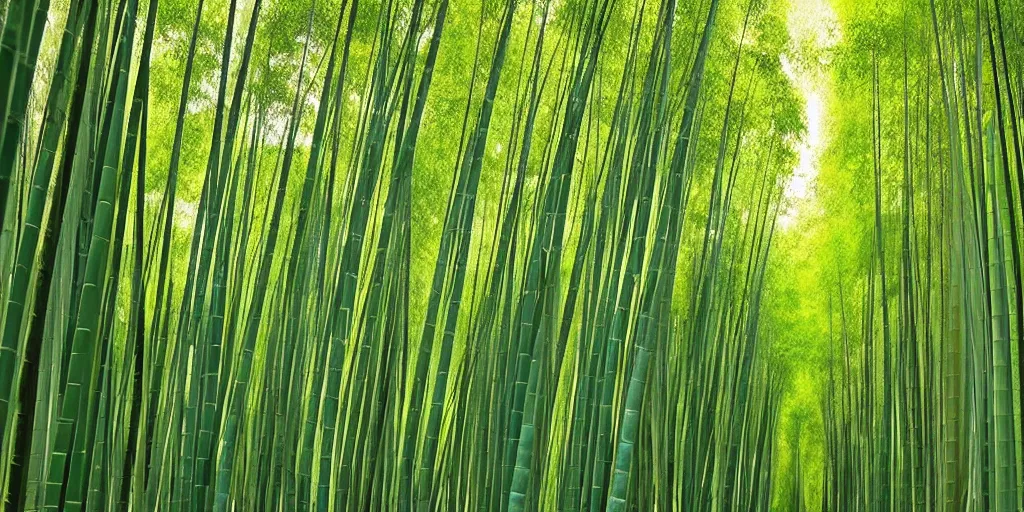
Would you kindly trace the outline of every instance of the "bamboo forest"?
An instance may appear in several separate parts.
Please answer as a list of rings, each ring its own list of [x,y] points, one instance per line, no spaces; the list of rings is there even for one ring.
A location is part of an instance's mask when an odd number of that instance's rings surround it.
[[[394,511],[398,512],[655,511],[1024,511],[1024,0],[0,0],[0,512],[43,511]]]

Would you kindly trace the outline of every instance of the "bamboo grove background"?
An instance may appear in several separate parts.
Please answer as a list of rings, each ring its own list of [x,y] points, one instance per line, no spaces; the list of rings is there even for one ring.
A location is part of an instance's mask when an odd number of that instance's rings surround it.
[[[0,487],[3,510],[1015,510],[1022,507],[1021,336],[1024,332],[1020,242],[1024,227],[1024,5],[1018,0],[905,0],[889,2],[790,0],[0,0]],[[823,89],[828,120],[810,198],[792,192],[812,124],[804,81]],[[827,9],[833,22],[803,34],[795,21],[811,9]]]

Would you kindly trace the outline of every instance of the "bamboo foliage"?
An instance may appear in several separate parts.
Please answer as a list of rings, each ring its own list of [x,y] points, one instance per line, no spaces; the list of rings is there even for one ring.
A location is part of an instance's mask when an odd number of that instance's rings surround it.
[[[851,99],[871,106],[849,115],[871,135],[849,138],[860,198],[856,251],[829,256],[827,323],[816,412],[792,411],[801,370],[785,340],[800,329],[788,322],[794,278],[791,175],[807,125],[790,64],[798,56],[782,1],[450,0],[69,0],[10,0],[0,13],[0,274],[0,510],[808,510],[1012,510],[1020,507],[1021,279],[1021,59],[1019,1],[901,2],[901,38],[868,38],[843,62],[869,78]]]
[[[837,277],[843,346],[832,354],[830,381],[840,389],[823,406],[828,441],[827,462],[831,478],[825,478],[822,509],[839,510],[852,506],[873,510],[1015,510],[1020,508],[1019,395],[1019,359],[1013,355],[1020,338],[1020,185],[1014,178],[1020,162],[1012,132],[1020,122],[1005,113],[1020,106],[1014,89],[1008,86],[1017,60],[998,43],[1005,40],[998,23],[1006,2],[905,3],[895,8],[902,37],[896,45],[874,40],[871,104],[875,195],[874,254],[865,280],[869,289],[861,306],[863,321],[859,336],[846,313],[850,277]],[[863,472],[863,468],[881,468],[878,477],[852,480],[845,476]],[[894,73],[880,73],[878,64],[889,58],[900,62]],[[886,290],[893,269],[899,278],[898,293]],[[899,250],[898,264],[885,260],[887,250]],[[863,339],[859,372],[854,340]],[[884,163],[899,161],[901,169],[886,169]],[[874,341],[880,334],[885,340],[880,348]],[[890,322],[895,333],[890,344]]]

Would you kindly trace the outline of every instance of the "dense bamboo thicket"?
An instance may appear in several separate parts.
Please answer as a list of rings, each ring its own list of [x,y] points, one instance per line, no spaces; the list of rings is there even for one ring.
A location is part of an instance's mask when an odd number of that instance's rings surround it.
[[[790,427],[805,432],[820,424],[822,436],[797,451],[821,453],[820,483],[809,484],[818,494],[805,493],[806,507],[827,510],[1021,510],[1022,383],[1024,318],[1021,253],[1024,171],[1022,101],[1022,3],[1013,1],[935,2],[881,2],[867,10],[850,4],[837,6],[845,41],[830,54],[837,114],[819,182],[823,206],[812,222],[821,222],[802,238],[820,252],[807,276],[817,288],[813,307],[825,320],[809,331],[825,341],[814,355],[817,396],[800,404],[803,420]]]
[[[860,116],[872,126],[870,133],[843,132],[851,148],[870,143],[870,157],[856,165],[874,180],[873,229],[860,243],[871,247],[855,270],[833,282],[828,386],[832,400],[824,402],[827,462],[822,506],[830,509],[857,504],[857,508],[933,510],[1020,510],[1021,424],[1019,377],[1024,368],[1019,342],[1024,329],[1020,248],[1022,202],[1021,89],[1020,5],[1012,2],[977,2],[970,4],[932,2],[883,7],[870,19],[858,20],[852,45],[870,56],[855,60],[846,56],[840,67],[844,73],[862,73],[864,87],[854,100],[865,106]]]
[[[539,510],[1013,510],[1021,508],[1024,302],[1020,248],[1024,208],[1024,7],[1019,0],[902,0],[871,5],[843,0],[163,0],[2,0],[0,20],[0,510],[445,510],[516,511]]]

